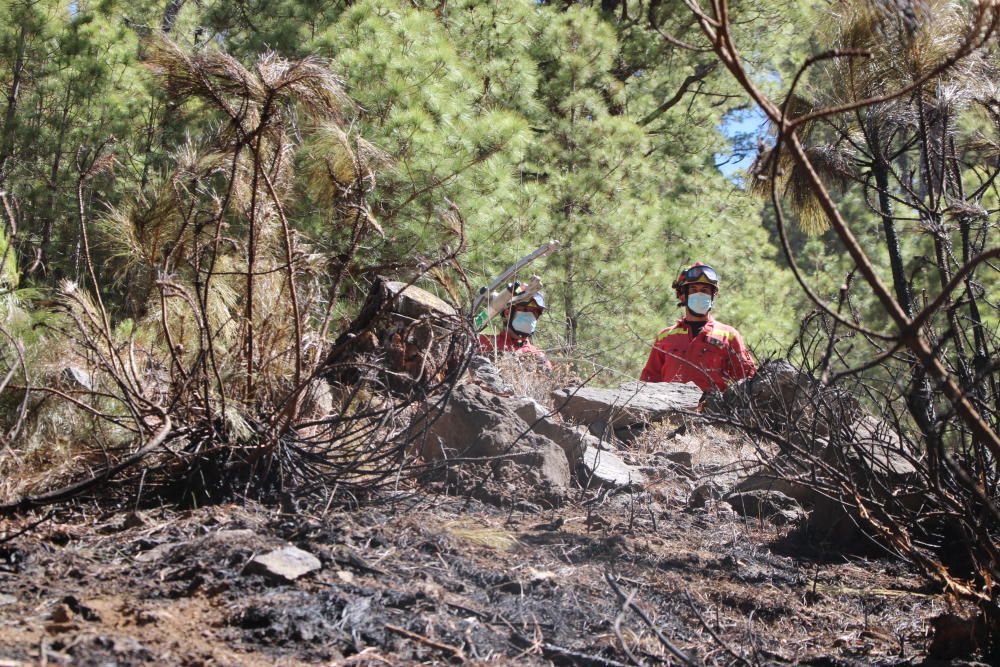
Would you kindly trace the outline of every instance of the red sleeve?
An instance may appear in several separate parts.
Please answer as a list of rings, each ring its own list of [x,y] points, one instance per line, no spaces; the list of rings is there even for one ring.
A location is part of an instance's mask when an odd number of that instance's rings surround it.
[[[661,372],[664,354],[655,344],[650,351],[650,354],[640,376],[640,380],[646,382],[661,382]]]
[[[730,342],[730,347],[728,356],[729,376],[734,380],[740,380],[752,377],[756,371],[756,364],[750,352],[746,346],[739,332],[734,331],[734,335]]]
[[[494,345],[493,338],[487,335],[479,334],[479,341],[480,351],[483,353],[490,353],[494,351]]]

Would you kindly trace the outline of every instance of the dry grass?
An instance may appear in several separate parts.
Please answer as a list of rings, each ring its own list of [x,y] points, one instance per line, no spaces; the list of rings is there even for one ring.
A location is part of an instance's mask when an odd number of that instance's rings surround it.
[[[514,389],[515,395],[529,397],[546,406],[552,405],[551,394],[555,390],[579,384],[580,379],[567,365],[555,364],[553,370],[547,370],[536,356],[529,354],[503,354],[490,356],[504,380]]]
[[[442,528],[449,534],[467,542],[499,551],[509,551],[519,544],[515,536],[508,531],[488,525],[481,520],[469,518],[443,524]]]
[[[753,465],[759,462],[756,446],[749,438],[735,430],[691,421],[681,433],[677,432],[683,420],[679,415],[674,417],[652,424],[637,436],[627,449],[639,457],[650,457],[659,452],[683,452],[691,454],[693,466],[727,466],[737,464]]]

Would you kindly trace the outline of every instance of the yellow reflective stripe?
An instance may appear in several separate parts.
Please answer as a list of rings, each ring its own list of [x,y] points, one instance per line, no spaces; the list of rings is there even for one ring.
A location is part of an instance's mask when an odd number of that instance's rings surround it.
[[[689,332],[683,328],[676,327],[661,331],[655,340],[659,341],[669,336],[674,335],[682,334],[686,334]]]

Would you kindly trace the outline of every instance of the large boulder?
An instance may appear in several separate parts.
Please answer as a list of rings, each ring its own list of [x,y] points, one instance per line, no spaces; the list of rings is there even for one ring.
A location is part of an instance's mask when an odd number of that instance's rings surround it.
[[[512,399],[510,406],[531,430],[553,441],[563,449],[571,466],[578,462],[587,448],[600,449],[608,449],[607,445],[582,426],[573,427],[556,420],[556,416],[551,411],[534,399],[527,397]]]
[[[867,417],[856,423],[857,428],[849,431],[853,439],[821,443],[822,453],[816,462],[806,462],[792,454],[783,454],[770,461],[767,466],[740,481],[733,491],[737,494],[758,491],[778,492],[792,498],[810,511],[805,526],[813,539],[835,545],[843,549],[866,548],[873,540],[857,509],[854,492],[844,488],[845,483],[853,486],[859,495],[878,504],[897,503],[909,506],[920,502],[919,494],[912,491],[917,472],[907,456],[905,446],[896,433],[873,418]]]
[[[582,470],[581,480],[586,487],[599,486],[618,488],[644,485],[646,481],[644,474],[637,468],[627,464],[619,457],[610,451],[587,447],[583,454],[580,466]]]
[[[804,521],[807,514],[794,499],[777,490],[758,489],[733,493],[726,496],[725,501],[739,514],[748,518],[763,521],[768,521],[777,525],[791,525]]]
[[[638,423],[649,423],[679,412],[690,412],[696,410],[701,399],[702,392],[695,384],[628,382],[617,388],[597,388],[585,387],[560,389],[552,392],[551,397],[555,410],[565,419],[582,424],[600,423],[614,429],[624,429]]]
[[[775,461],[774,464],[740,481],[734,490],[732,497],[742,497],[758,492],[775,493],[791,498],[808,511],[808,517],[804,526],[811,539],[817,542],[834,545],[838,548],[851,549],[860,542],[868,541],[860,527],[857,515],[849,507],[818,487],[804,471],[798,476],[790,475],[787,470],[779,470],[783,461]]]
[[[864,415],[845,426],[839,436],[825,443],[824,460],[833,464],[839,464],[849,470],[853,477],[874,475],[879,481],[883,481],[892,487],[910,480],[917,470],[912,462],[914,453],[890,424],[869,415]]]
[[[752,378],[732,385],[723,394],[711,393],[706,401],[705,412],[709,415],[721,416],[738,423],[775,434],[779,446],[785,451],[816,453],[815,442],[830,438],[833,431],[860,418],[863,414],[856,399],[843,390],[822,386],[807,373],[794,367],[786,360],[779,359],[764,363]]]
[[[570,481],[570,465],[564,450],[549,439],[532,431],[524,421],[511,408],[510,400],[491,394],[474,384],[461,384],[456,386],[446,406],[436,419],[421,418],[412,426],[419,434],[418,441],[420,453],[427,461],[438,461],[457,458],[496,461],[506,460],[538,471],[542,480],[554,487],[566,488]]]
[[[710,396],[706,404],[706,413],[720,415],[751,430],[770,434],[781,452],[762,469],[738,483],[735,493],[778,492],[794,499],[810,510],[807,528],[815,539],[848,548],[871,542],[857,507],[857,496],[866,499],[875,507],[909,502],[908,489],[915,480],[914,452],[889,424],[865,413],[858,400],[842,389],[825,386],[782,359],[764,364],[753,378],[730,387],[724,394]]]

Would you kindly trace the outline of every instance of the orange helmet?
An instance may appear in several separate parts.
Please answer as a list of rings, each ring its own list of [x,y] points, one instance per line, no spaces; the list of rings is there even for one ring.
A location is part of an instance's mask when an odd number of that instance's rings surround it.
[[[699,283],[707,284],[717,289],[719,286],[719,278],[717,272],[711,267],[700,262],[697,262],[681,272],[672,286],[675,290],[679,290],[690,284]]]
[[[519,302],[517,305],[537,308],[543,313],[547,308],[543,294],[540,290],[535,292],[525,300]],[[518,282],[508,283],[507,288],[512,294],[512,300],[526,293],[526,286]],[[508,305],[504,310],[508,310],[512,307]]]
[[[693,284],[706,284],[712,286],[717,292],[719,288],[719,277],[716,271],[711,267],[701,262],[697,262],[682,271],[672,285],[676,295],[680,303],[679,305],[684,305],[685,297],[684,291],[687,286]]]

